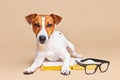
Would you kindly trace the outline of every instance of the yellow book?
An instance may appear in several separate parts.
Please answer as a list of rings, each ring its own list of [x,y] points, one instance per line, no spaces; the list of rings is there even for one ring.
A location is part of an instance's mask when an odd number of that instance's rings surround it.
[[[48,61],[45,61],[41,67],[40,69],[43,71],[50,70],[61,70],[61,69],[63,62],[61,61],[52,62]],[[71,58],[71,60],[70,63],[71,61],[70,65],[70,69],[73,70],[83,70],[85,68],[79,65],[75,62],[76,58]],[[93,69],[92,65],[90,68],[91,69]]]

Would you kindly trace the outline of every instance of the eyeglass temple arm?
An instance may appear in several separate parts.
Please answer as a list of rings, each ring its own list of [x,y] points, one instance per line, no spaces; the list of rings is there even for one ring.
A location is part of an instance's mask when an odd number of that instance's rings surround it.
[[[105,62],[106,64],[106,62],[109,63],[110,63],[110,61],[98,59],[92,58],[87,58],[80,61],[83,62],[88,60],[92,60],[96,62]]]
[[[86,64],[81,64],[79,61],[75,60],[77,64],[82,65],[80,66],[84,66]]]

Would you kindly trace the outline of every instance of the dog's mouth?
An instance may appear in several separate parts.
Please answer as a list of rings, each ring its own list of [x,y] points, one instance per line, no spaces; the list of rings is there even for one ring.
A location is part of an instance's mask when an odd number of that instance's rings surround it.
[[[45,41],[38,41],[42,44],[45,44]]]

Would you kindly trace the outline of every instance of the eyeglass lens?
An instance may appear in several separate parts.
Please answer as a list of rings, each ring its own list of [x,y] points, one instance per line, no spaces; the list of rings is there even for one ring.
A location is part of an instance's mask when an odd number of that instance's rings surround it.
[[[108,68],[109,64],[108,63],[104,63],[99,66],[101,67],[99,67],[101,72],[106,72]]]
[[[93,64],[89,65],[88,64],[85,68],[85,72],[88,74],[92,74],[96,72],[97,68],[97,65]]]

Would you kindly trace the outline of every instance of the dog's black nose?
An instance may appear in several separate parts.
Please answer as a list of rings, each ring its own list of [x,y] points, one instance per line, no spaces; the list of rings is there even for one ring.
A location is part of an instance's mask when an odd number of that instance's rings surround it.
[[[39,40],[41,44],[42,43],[43,45],[44,41],[45,43],[46,37],[42,35],[43,36],[39,36]]]

